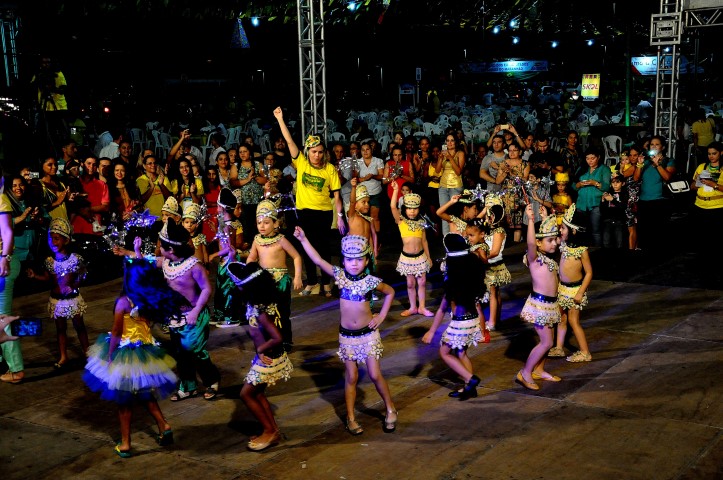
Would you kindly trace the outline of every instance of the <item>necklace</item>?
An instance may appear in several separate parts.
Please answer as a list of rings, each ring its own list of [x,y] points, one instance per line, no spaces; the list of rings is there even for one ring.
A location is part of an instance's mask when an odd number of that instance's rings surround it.
[[[276,233],[270,236],[265,236],[261,234],[257,234],[254,240],[258,245],[266,247],[274,244],[285,238],[283,234]]]
[[[374,222],[373,221],[372,217],[363,214],[358,211],[356,213],[362,218],[369,222],[370,223]]]
[[[197,257],[193,256],[174,263],[169,259],[163,259],[162,268],[165,278],[169,280],[173,280],[183,275],[192,269],[199,261]]]
[[[424,225],[421,221],[409,219],[404,219],[403,221],[411,232],[415,232],[419,230],[423,230],[424,229]]]
[[[58,277],[62,277],[70,273],[78,272],[83,267],[82,258],[74,254],[70,254],[61,259],[57,259],[50,257],[46,259],[45,266],[47,270]]]
[[[580,259],[585,251],[588,249],[584,246],[578,247],[571,247],[567,245],[563,245],[560,247],[561,253],[563,258],[568,259],[566,258]]]

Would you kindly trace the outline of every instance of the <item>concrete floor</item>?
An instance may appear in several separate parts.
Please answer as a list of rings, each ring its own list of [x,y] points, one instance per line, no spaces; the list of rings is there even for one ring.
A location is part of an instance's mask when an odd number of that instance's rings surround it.
[[[212,330],[211,356],[222,371],[222,396],[211,402],[198,398],[176,403],[161,401],[161,407],[174,428],[176,444],[162,449],[155,444],[153,420],[139,407],[132,426],[134,457],[123,461],[112,452],[119,435],[115,408],[87,390],[81,380],[82,364],[73,330],[69,332],[73,370],[58,375],[51,367],[55,359],[55,327],[47,321],[42,337],[22,339],[27,379],[19,385],[0,384],[0,476],[3,480],[39,478],[372,479],[723,479],[723,392],[719,376],[723,366],[723,299],[720,290],[681,287],[700,283],[686,255],[634,263],[596,251],[592,267],[600,267],[590,290],[590,307],[581,315],[593,356],[592,363],[572,364],[562,359],[550,359],[547,369],[563,378],[562,383],[544,383],[539,393],[526,390],[512,381],[535,341],[534,332],[516,317],[530,288],[529,276],[520,261],[521,244],[505,251],[514,282],[503,290],[503,318],[490,343],[471,350],[474,368],[482,380],[478,397],[462,403],[446,396],[457,380],[439,359],[437,348],[420,342],[432,319],[398,316],[407,303],[405,289],[394,272],[395,254],[382,254],[381,275],[394,283],[399,295],[382,329],[385,352],[381,363],[401,418],[396,433],[382,433],[383,405],[370,380],[362,374],[357,403],[364,434],[354,438],[344,430],[343,366],[337,357],[338,299],[294,297],[292,309],[296,347],[291,356],[295,369],[291,381],[269,388],[268,395],[286,440],[264,453],[247,452],[245,445],[258,426],[237,395],[254,349],[242,328]],[[83,288],[89,309],[86,319],[92,341],[111,326],[113,303],[120,289],[118,280]],[[46,292],[16,298],[15,312],[28,316],[45,316]],[[441,290],[438,274],[431,276],[431,298],[436,306]],[[168,338],[159,331],[159,341]]]

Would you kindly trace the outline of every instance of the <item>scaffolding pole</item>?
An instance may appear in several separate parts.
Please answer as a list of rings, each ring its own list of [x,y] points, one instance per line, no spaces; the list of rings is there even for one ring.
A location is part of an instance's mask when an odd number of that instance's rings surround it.
[[[324,29],[323,12],[323,0],[297,0],[298,22],[299,54],[299,68],[301,84],[301,133],[303,138],[311,134],[318,135],[326,141],[327,137],[327,106],[325,64]]]

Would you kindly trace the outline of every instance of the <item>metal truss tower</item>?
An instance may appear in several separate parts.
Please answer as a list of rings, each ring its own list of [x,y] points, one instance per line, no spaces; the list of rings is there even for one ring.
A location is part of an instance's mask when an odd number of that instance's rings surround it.
[[[675,143],[675,128],[677,117],[677,113],[680,73],[680,45],[683,34],[687,30],[696,28],[723,25],[723,6],[719,0],[661,0],[660,14],[652,14],[651,21],[650,46],[657,46],[657,65],[654,134],[663,136],[669,140],[669,152],[674,153]]]
[[[308,134],[320,135],[325,141],[327,136],[327,105],[325,63],[323,0],[297,0],[299,51],[299,68],[301,84],[301,133],[304,140]]]
[[[16,38],[19,26],[19,20],[16,16],[15,7],[4,6],[0,8],[0,38],[2,43],[3,59],[3,68],[5,83],[5,87],[11,87],[17,82],[19,77],[18,66],[18,60],[16,42]]]

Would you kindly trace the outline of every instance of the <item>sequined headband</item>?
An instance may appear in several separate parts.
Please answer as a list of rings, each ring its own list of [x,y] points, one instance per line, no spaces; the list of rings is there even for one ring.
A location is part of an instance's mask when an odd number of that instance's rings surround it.
[[[311,135],[307,138],[307,139],[305,143],[305,148],[310,148],[315,147],[321,144],[321,140],[319,136]]]

